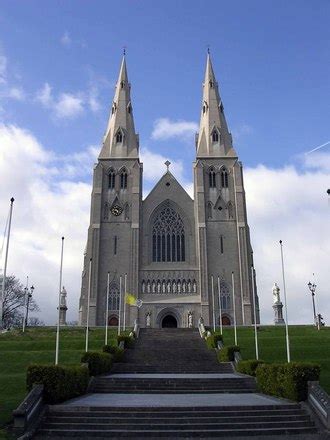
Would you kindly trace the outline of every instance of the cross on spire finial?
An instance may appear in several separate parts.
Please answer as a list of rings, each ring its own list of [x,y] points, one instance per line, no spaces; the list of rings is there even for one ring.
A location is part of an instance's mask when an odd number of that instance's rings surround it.
[[[207,48],[207,53],[210,54],[210,46],[208,43]]]
[[[126,55],[126,51],[127,47],[125,46],[123,46],[123,55],[125,56]]]
[[[168,159],[164,164],[165,164],[167,168],[167,173],[169,171],[169,167],[171,163]]]

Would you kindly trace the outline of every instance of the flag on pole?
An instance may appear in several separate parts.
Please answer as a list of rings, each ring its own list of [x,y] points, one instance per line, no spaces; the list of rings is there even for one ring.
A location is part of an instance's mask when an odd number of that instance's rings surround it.
[[[125,299],[126,304],[128,304],[132,306],[135,306],[136,304],[136,298],[133,294],[127,293],[126,292]]]

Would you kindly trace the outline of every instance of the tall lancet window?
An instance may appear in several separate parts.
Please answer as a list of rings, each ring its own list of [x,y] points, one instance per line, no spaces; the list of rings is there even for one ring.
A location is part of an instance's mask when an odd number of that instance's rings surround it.
[[[212,133],[212,142],[216,143],[219,142],[219,134],[217,130],[214,130]]]
[[[221,175],[221,186],[224,188],[228,188],[228,171],[224,168],[223,170],[222,168]]]
[[[216,173],[214,169],[212,167],[209,171],[209,184],[210,188],[216,188]]]
[[[114,189],[115,187],[115,172],[112,168],[109,173],[109,178],[108,183],[109,189]]]
[[[125,169],[121,172],[120,177],[120,185],[121,189],[126,189],[127,187],[127,181],[128,177],[127,172]]]
[[[185,233],[183,220],[177,212],[167,203],[155,219],[152,231],[152,260],[155,262],[178,262],[185,261]]]
[[[123,135],[121,131],[118,131],[116,135],[116,143],[122,143],[123,139]]]
[[[114,311],[120,310],[119,309],[119,287],[117,283],[116,282],[112,282],[109,287],[109,299],[108,297],[109,303],[109,310]]]

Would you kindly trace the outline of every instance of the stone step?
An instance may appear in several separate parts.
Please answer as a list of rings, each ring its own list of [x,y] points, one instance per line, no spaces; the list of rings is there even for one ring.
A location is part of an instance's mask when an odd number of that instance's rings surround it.
[[[123,394],[123,393],[128,394],[185,394],[217,394],[215,393],[222,394],[233,394],[238,393],[243,394],[250,393],[254,393],[255,389],[248,389],[244,388],[240,389],[221,389],[207,390],[199,389],[201,390],[191,389],[170,389],[166,390],[162,389],[137,390],[128,390],[130,389],[125,390],[112,388],[106,389],[98,388],[91,391],[94,393],[102,393],[106,394],[110,393]]]

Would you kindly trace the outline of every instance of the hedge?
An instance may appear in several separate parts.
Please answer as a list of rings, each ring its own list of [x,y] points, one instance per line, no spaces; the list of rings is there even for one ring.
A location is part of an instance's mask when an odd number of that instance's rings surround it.
[[[236,366],[236,371],[240,373],[245,374],[252,376],[256,376],[256,370],[258,366],[264,364],[265,362],[261,360],[241,360]]]
[[[113,362],[113,357],[111,354],[99,352],[85,352],[81,359],[81,363],[88,363],[89,375],[94,376],[109,372],[111,369]]]
[[[121,341],[125,342],[124,343],[124,347],[127,348],[131,348],[134,344],[134,338],[127,335],[119,335],[117,336],[117,340],[118,346]]]
[[[219,362],[229,362],[234,361],[235,353],[236,352],[240,352],[240,347],[238,346],[226,346],[219,350],[217,354]]]
[[[103,348],[103,352],[106,353],[111,354],[113,357],[113,362],[119,362],[122,358],[124,351],[124,350],[116,346],[106,345],[104,345]]]
[[[214,349],[218,347],[218,343],[219,341],[223,342],[223,338],[222,335],[218,334],[212,334],[206,338],[206,343],[208,348],[210,349]]]
[[[89,372],[87,366],[70,366],[36,365],[30,365],[27,369],[27,376],[26,380],[28,392],[30,391],[34,384],[44,384],[44,396],[47,403],[55,404],[76,397],[85,393],[89,382]]]
[[[257,383],[260,390],[264,393],[281,397],[296,401],[302,401],[307,399],[308,391],[308,381],[318,381],[320,374],[320,366],[316,364],[302,363],[290,363],[286,364],[266,364],[258,366],[256,373]]]

